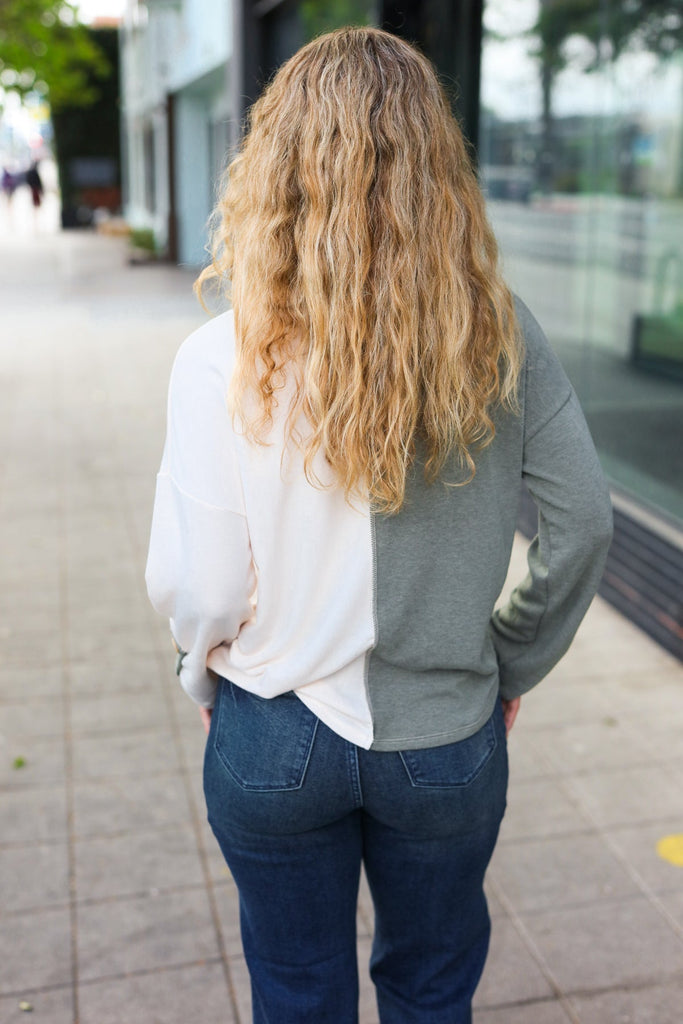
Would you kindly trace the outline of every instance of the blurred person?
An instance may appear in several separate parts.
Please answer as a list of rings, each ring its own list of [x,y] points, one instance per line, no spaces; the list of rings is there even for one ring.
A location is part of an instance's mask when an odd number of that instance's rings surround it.
[[[17,179],[7,167],[3,167],[2,174],[2,179],[1,183],[2,191],[5,196],[7,201],[11,201],[12,197],[17,186]]]
[[[31,192],[33,206],[37,210],[41,205],[44,188],[39,172],[37,162],[33,160],[25,175],[25,181]]]
[[[208,735],[203,775],[209,820],[239,890],[242,940],[250,973],[255,1024],[355,1024],[357,1017],[356,909],[360,869],[364,865],[376,913],[370,968],[382,1024],[466,1024],[487,953],[491,928],[482,884],[503,817],[508,776],[506,742],[524,693],[541,680],[565,652],[596,590],[612,531],[608,490],[577,398],[536,321],[500,278],[495,242],[462,136],[430,63],[404,40],[372,28],[349,28],[316,38],[285,63],[252,109],[248,134],[229,170],[217,211],[211,263],[197,283],[231,286],[233,309],[203,326],[180,347],[170,381],[167,436],[157,487],[147,570],[150,600],[171,621],[181,685],[197,704]],[[528,550],[529,573],[502,608],[493,609],[507,574],[523,478],[539,509],[539,533]]]

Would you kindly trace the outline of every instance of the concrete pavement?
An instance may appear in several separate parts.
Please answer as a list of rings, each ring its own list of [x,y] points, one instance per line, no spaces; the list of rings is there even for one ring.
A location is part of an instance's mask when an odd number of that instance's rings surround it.
[[[204,318],[191,293],[192,272],[168,267],[127,267],[123,243],[85,233],[59,235],[41,227],[0,237],[0,546],[0,1024],[28,1020],[50,1024],[249,1024],[248,981],[239,943],[235,890],[205,821],[200,778],[204,739],[196,709],[177,687],[167,629],[147,604],[143,575],[155,474],[161,453],[168,374],[177,346]],[[475,1024],[678,1024],[683,1002],[683,868],[658,855],[659,840],[683,833],[683,667],[601,601],[596,600],[571,651],[547,681],[525,698],[511,741],[512,778],[508,813],[488,880],[493,924],[492,952],[476,1001]],[[377,1024],[367,966],[372,930],[371,903],[363,890],[358,913],[362,990],[361,1023]],[[513,557],[512,577],[524,571],[521,541]]]

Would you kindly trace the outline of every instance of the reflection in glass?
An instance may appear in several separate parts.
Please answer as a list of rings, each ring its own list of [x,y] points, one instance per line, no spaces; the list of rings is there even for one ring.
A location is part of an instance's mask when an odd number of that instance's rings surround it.
[[[482,58],[481,175],[510,283],[535,312],[578,390],[604,465],[614,484],[683,524],[683,120],[683,0],[488,0],[485,9],[485,38]]]

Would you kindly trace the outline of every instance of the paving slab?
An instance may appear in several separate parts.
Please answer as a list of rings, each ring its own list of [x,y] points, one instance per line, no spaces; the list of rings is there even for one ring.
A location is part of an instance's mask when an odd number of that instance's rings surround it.
[[[615,610],[607,605],[609,617],[595,623],[601,628],[595,630],[592,623],[577,633],[577,654],[580,658],[589,649],[596,657],[605,658],[604,663],[612,677],[622,672],[631,675],[638,671],[644,679],[655,670],[676,670],[680,664],[674,655],[662,647],[650,636],[632,628],[632,624]]]
[[[70,897],[69,876],[69,855],[67,842],[57,841],[4,847],[0,847],[0,878],[2,882],[2,915],[6,915],[49,907],[53,905],[68,906]],[[5,917],[4,928],[11,930],[11,918]]]
[[[582,1024],[678,1024],[681,1018],[681,1009],[683,1005],[683,973],[680,978],[672,980],[666,985],[641,988],[628,988],[582,997],[573,996],[571,1001],[578,1013]]]
[[[91,900],[162,892],[181,887],[203,886],[203,875],[194,830],[190,824],[174,823],[171,827],[131,831],[122,835],[85,838],[74,843],[76,888],[79,900]]]
[[[379,1024],[379,1020],[374,986],[369,975],[369,965],[372,944],[371,938],[366,935],[361,935],[358,941],[359,1008],[359,1024]]]
[[[671,893],[681,893],[683,889],[683,867],[664,859],[657,851],[657,844],[667,836],[683,835],[683,809],[680,815],[666,818],[647,824],[620,826],[605,830],[605,837],[624,862],[645,887],[654,894]]]
[[[484,972],[475,996],[474,1006],[478,1008],[491,1008],[501,1004],[517,1003],[549,999],[554,993],[548,978],[512,920],[506,918],[496,920],[495,927],[492,931],[489,957],[485,966]]]
[[[248,1024],[252,1021],[251,1008],[251,992],[249,974],[244,958],[241,956],[229,958],[228,966],[234,989],[239,1020],[241,1024]]]
[[[81,985],[79,989],[79,1024],[186,1024],[196,1021],[206,1024],[239,1024],[232,1010],[229,991],[222,963],[207,963],[192,966],[135,975]]]
[[[58,609],[51,604],[40,607],[30,608],[26,606],[29,602],[25,601],[0,611],[2,625],[0,636],[5,646],[26,643],[35,644],[36,637],[40,637],[40,641],[61,650],[59,623],[60,618]],[[17,661],[13,658],[12,663],[16,665]]]
[[[362,869],[360,878],[358,904],[358,934],[362,936],[372,937],[374,929],[374,913],[371,896],[367,879],[364,869]]]
[[[112,663],[104,662],[98,657],[87,660],[72,661],[69,666],[69,682],[71,694],[75,701],[80,695],[89,696],[96,694],[117,695],[122,704],[135,703],[136,694],[147,691],[154,691],[158,696],[160,686],[169,686],[167,674],[162,671],[155,651],[148,651],[143,657],[136,659],[127,654],[124,659]]]
[[[68,907],[55,907],[8,915],[3,920],[3,926],[0,931],[0,995],[13,994],[23,997],[24,992],[66,983],[71,980],[71,926],[70,911]]]
[[[574,774],[567,782],[580,807],[597,825],[607,828],[611,826],[646,823],[681,813],[683,804],[680,785],[664,765],[654,764],[636,765],[614,769]]]
[[[57,668],[61,663],[62,658],[61,643],[61,634],[54,625],[50,635],[41,637],[38,641],[37,635],[32,629],[27,627],[22,630],[13,630],[6,628],[0,639],[3,644],[3,662],[7,671],[28,669],[48,670]],[[37,568],[35,574],[36,584],[39,580],[41,569]]]
[[[495,890],[493,880],[494,874],[491,869],[485,879],[484,889],[487,902],[489,915],[491,919],[508,916],[508,912],[506,908],[499,898]]]
[[[29,1024],[72,1024],[75,1019],[73,994],[71,984],[59,988],[35,991],[28,987],[18,996],[0,997],[0,1024]],[[20,1008],[22,1003],[28,1003],[33,1009],[28,1012]]]
[[[551,770],[547,760],[537,747],[536,740],[537,736],[526,728],[523,734],[515,730],[509,735],[508,740],[509,774],[511,783],[532,779],[538,779],[557,774]]]
[[[574,1024],[574,1022],[558,1001],[538,1001],[515,1006],[507,1005],[498,1009],[490,1010],[475,1010],[473,1017],[474,1024]],[[599,1024],[616,1024],[616,1020],[611,1022],[606,1018]]]
[[[78,908],[78,942],[79,976],[81,982],[159,968],[195,964],[199,961],[219,959],[219,952],[206,893],[202,887],[84,904]]]
[[[652,903],[644,895],[610,903],[599,903],[586,906],[557,908],[539,913],[522,915],[523,924],[564,993],[578,993],[662,982],[673,977],[683,969],[683,942]]]
[[[191,810],[183,777],[179,774],[145,775],[141,777],[121,776],[74,783],[73,787],[74,799],[74,817],[73,832],[75,839],[91,836],[104,836],[140,828],[161,827],[191,821]]]
[[[660,688],[649,694],[640,706],[633,704],[633,719],[637,725],[647,721],[647,728],[642,731],[642,742],[649,747],[654,757],[663,760],[675,762],[677,758],[679,767],[683,758],[682,740],[683,732],[683,710],[680,692],[680,672],[663,675]]]
[[[241,958],[242,950],[240,934],[239,907],[239,899],[236,887],[231,877],[227,874],[220,883],[214,886],[214,897],[219,917],[222,939],[227,957],[232,958]]]
[[[520,779],[509,793],[506,813],[500,832],[500,843],[512,840],[537,838],[541,839],[547,836],[583,833],[592,830],[592,823],[579,809],[576,802],[569,797],[560,779],[552,778],[542,778]]]
[[[232,881],[232,877],[228,869],[219,847],[207,823],[202,820],[202,830],[204,847],[206,854],[208,871],[212,882],[218,886],[225,882]]]
[[[80,735],[73,738],[73,764],[74,778],[78,780],[118,777],[122,776],[139,779],[145,776],[179,771],[180,764],[172,733],[168,724],[157,728],[139,728],[133,731],[115,733],[108,735],[105,743],[100,736]]]
[[[43,784],[52,784],[59,781],[64,777],[65,767],[65,751],[63,735],[43,737],[20,735],[3,732],[0,736],[0,786],[9,789],[18,789]],[[61,701],[59,701],[59,718],[63,719]],[[0,810],[0,821],[3,814]]]
[[[519,913],[580,905],[592,905],[602,900],[626,899],[641,895],[640,890],[624,866],[615,861],[614,852],[598,833],[564,836],[547,836],[542,839],[508,844],[499,847],[491,866],[490,874],[498,889]]]
[[[20,699],[13,701],[9,700],[0,705],[0,744],[11,739],[57,737],[62,740],[64,728],[62,693],[43,696],[28,693]]]
[[[192,708],[192,723],[180,722],[180,738],[186,765],[193,775],[200,777],[202,772],[206,745],[206,736],[199,724],[197,712]],[[190,703],[186,697],[184,703]]]
[[[627,719],[618,713],[611,713],[580,723],[564,724],[560,721],[535,733],[533,739],[535,748],[554,772],[565,774],[583,773],[598,769],[622,769],[650,763],[654,756],[652,749],[643,738],[643,731],[637,721]]]
[[[530,730],[535,734],[566,724],[592,724],[596,719],[613,715],[614,711],[612,696],[602,687],[602,678],[594,674],[588,675],[583,671],[578,678],[562,674],[568,671],[564,666],[568,661],[570,666],[575,665],[569,656],[565,656],[562,670],[556,669],[537,687],[524,696],[523,701],[525,730]]]
[[[71,728],[74,735],[92,737],[100,733],[112,734],[126,731],[135,732],[160,728],[165,731],[170,727],[169,715],[161,694],[159,682],[155,681],[128,698],[119,692],[79,692],[78,697],[72,701],[71,712]]]
[[[67,633],[67,640],[70,657],[75,660],[99,657],[106,661],[121,663],[125,657],[139,659],[149,652],[149,631],[138,622],[135,629],[126,629],[119,626],[93,633],[84,631],[78,621],[71,620]]]
[[[22,700],[26,697],[54,697],[61,696],[63,670],[61,665],[55,665],[48,669],[27,667],[23,665],[10,668],[5,665],[0,665],[0,691],[3,701]]]
[[[654,897],[653,902],[661,911],[675,930],[681,942],[683,942],[683,890],[680,885],[677,889],[659,893]],[[683,977],[683,955],[681,955],[679,966],[680,973]]]
[[[13,845],[67,837],[66,800],[64,785],[36,785],[7,788],[0,795],[0,843]]]

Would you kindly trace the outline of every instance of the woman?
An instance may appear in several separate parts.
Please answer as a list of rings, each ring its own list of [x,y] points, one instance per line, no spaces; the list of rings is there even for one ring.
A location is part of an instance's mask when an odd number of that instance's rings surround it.
[[[152,603],[171,619],[181,684],[199,707],[209,733],[203,774],[209,819],[239,889],[243,940],[257,1024],[349,1024],[357,1020],[355,913],[360,867],[364,863],[377,914],[371,968],[382,1024],[465,1024],[485,960],[490,928],[482,884],[504,810],[507,779],[506,737],[524,693],[537,683],[564,653],[597,587],[611,530],[610,503],[593,445],[573,391],[530,312],[509,294],[497,268],[497,249],[459,130],[430,64],[409,44],[383,31],[343,29],[314,40],[285,63],[252,111],[250,130],[228,176],[219,206],[212,265],[199,280],[231,281],[234,310],[204,325],[180,348],[170,382],[168,436],[158,483],[147,576]],[[504,608],[494,612],[513,542],[522,477],[539,506],[539,533],[529,552],[529,574]]]

